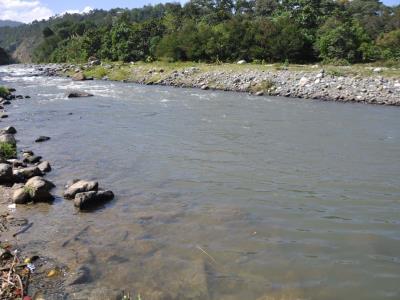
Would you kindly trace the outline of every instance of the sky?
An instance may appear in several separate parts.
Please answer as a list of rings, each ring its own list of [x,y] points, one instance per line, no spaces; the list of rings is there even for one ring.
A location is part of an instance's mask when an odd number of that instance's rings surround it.
[[[141,7],[147,4],[155,4],[165,2],[176,2],[178,1],[148,0],[79,0],[10,0],[0,0],[0,20],[12,20],[27,23],[37,20],[46,19],[56,14],[62,14],[67,12],[72,13],[81,13],[88,12],[95,8],[104,9],[117,8],[115,7],[128,8]],[[400,0],[382,0],[387,5],[396,5],[400,4]],[[179,1],[182,2],[186,2],[183,0]]]

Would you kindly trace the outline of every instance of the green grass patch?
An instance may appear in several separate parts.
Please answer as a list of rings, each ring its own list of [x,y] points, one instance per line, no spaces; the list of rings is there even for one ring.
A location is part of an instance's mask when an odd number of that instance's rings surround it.
[[[2,86],[0,86],[0,97],[4,98],[8,96],[10,93],[10,92],[6,87]]]
[[[105,68],[101,66],[97,66],[92,69],[86,70],[84,73],[85,76],[88,77],[92,77],[97,79],[101,79],[106,76],[108,75],[108,70]]]
[[[16,158],[17,154],[17,150],[15,145],[8,143],[0,142],[0,157],[7,159]]]

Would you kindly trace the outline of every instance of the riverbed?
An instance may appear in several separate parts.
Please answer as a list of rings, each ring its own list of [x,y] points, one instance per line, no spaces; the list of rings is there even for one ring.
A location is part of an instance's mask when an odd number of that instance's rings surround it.
[[[32,76],[33,69],[12,66],[0,68],[0,83],[17,89],[17,93],[32,97],[11,102],[9,120],[0,122],[1,128],[11,124],[18,129],[19,149],[30,149],[52,163],[53,170],[47,177],[57,185],[55,192],[58,196],[53,203],[17,207],[16,213],[35,224],[21,238],[21,246],[57,259],[71,270],[84,266],[90,271],[90,281],[65,289],[70,298],[97,297],[97,293],[108,295],[125,289],[144,300],[157,299],[392,299],[400,299],[400,108],[273,97],[258,97],[240,93],[141,85],[104,81],[74,82],[67,78]],[[115,200],[95,211],[87,213],[77,212],[71,202],[60,197],[66,182],[74,178],[97,180],[116,195]],[[95,97],[68,99],[64,94],[70,90],[80,90],[92,93]],[[42,135],[52,137],[48,143],[35,144],[34,139]]]

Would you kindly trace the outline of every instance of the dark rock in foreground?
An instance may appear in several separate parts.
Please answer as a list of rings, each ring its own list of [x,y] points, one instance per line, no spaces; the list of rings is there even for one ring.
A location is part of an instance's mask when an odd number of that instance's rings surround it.
[[[98,207],[108,201],[113,200],[114,196],[113,192],[108,190],[109,191],[94,191],[79,193],[75,195],[74,204],[74,206],[82,210],[87,209]]]

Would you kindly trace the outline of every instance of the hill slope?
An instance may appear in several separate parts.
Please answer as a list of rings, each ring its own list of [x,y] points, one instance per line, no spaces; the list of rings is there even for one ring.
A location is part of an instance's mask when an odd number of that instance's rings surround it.
[[[5,20],[0,20],[0,27],[17,27],[22,25],[25,23],[17,22],[19,21]]]
[[[0,48],[0,65],[7,64],[10,62],[9,56],[8,55],[3,48]]]

